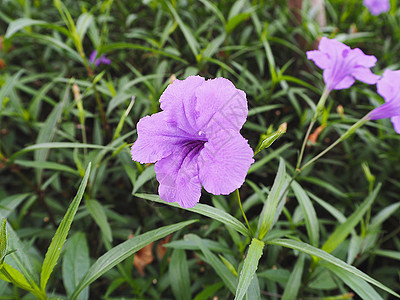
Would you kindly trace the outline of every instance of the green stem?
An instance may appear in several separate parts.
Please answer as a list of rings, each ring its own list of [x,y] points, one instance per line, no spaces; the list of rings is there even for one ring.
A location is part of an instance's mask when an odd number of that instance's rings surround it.
[[[242,213],[244,219],[246,223],[252,237],[254,237],[254,233],[249,224],[248,220],[242,207],[241,200],[239,192],[239,189],[236,190],[236,195],[238,200],[239,206]]]
[[[346,132],[333,143],[328,147],[316,156],[301,167],[299,171],[303,170],[324,155],[338,144],[347,138],[355,132],[355,130],[356,130],[367,122],[369,121],[369,119],[368,114],[365,116],[348,129]]]
[[[310,135],[313,127],[325,105],[328,96],[330,91],[325,88],[317,104],[316,110],[307,130],[306,134],[304,138],[299,156],[297,161],[296,168],[298,170],[300,166],[302,161],[306,145]]]

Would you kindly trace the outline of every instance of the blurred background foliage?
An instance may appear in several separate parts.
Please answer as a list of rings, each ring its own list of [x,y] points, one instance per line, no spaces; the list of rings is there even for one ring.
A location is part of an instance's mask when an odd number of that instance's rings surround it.
[[[379,59],[374,72],[380,75],[385,68],[400,69],[400,11],[395,0],[389,13],[374,18],[359,0],[325,0],[326,27],[315,20],[317,13],[309,1],[304,1],[302,11],[290,10],[286,0],[256,1],[208,0],[76,1],[2,0],[0,6],[0,200],[0,211],[15,232],[11,238],[19,239],[37,274],[47,248],[78,187],[89,161],[93,165],[84,199],[74,220],[62,258],[49,282],[51,294],[65,299],[76,284],[65,269],[73,262],[81,261],[76,267],[77,279],[105,251],[135,235],[163,226],[189,219],[200,219],[197,223],[145,248],[99,278],[90,287],[90,299],[208,299],[213,296],[223,299],[233,299],[232,291],[221,279],[211,256],[227,267],[218,271],[233,274],[239,270],[249,241],[221,223],[183,210],[133,196],[136,192],[156,194],[158,185],[155,179],[153,166],[137,164],[130,159],[129,147],[136,138],[135,126],[141,117],[159,111],[158,98],[174,77],[181,79],[197,74],[209,78],[223,76],[246,92],[249,104],[249,117],[242,131],[254,150],[263,135],[277,130],[280,124],[287,122],[288,132],[266,150],[259,153],[241,190],[243,204],[251,225],[256,227],[259,215],[276,174],[280,156],[285,160],[288,173],[292,174],[304,134],[323,87],[322,72],[311,62],[306,60],[305,51],[315,48],[320,36],[334,37]],[[312,201],[316,213],[320,247],[335,229],[355,211],[380,182],[382,188],[350,235],[333,251],[334,255],[355,266],[394,290],[399,291],[400,228],[399,224],[400,158],[400,139],[388,119],[369,123],[301,174],[297,180]],[[278,299],[297,287],[297,295],[302,298],[336,296],[340,299],[349,298],[352,291],[335,272],[319,267],[310,270],[311,258],[277,246],[266,246],[257,273],[262,299]],[[322,129],[307,146],[305,160],[309,160],[327,146],[356,121],[383,101],[376,93],[376,87],[357,82],[351,89],[331,93],[325,111],[318,121]],[[276,237],[288,236],[309,243],[305,216],[293,192],[289,192],[285,206],[272,234]],[[212,196],[203,191],[201,202],[215,206],[241,219],[241,213],[234,197]],[[6,282],[0,281],[0,299],[30,299],[30,295]],[[111,60],[111,64],[95,66],[88,59],[94,50]],[[196,246],[194,235],[200,237],[205,250]],[[89,292],[85,291],[80,297],[88,299]],[[386,300],[390,296],[378,290]],[[297,22],[294,13],[302,16]]]

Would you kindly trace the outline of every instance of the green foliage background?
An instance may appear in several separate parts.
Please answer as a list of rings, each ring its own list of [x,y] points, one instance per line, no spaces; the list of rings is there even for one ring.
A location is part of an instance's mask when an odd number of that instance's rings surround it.
[[[79,295],[80,299],[208,299],[215,295],[220,299],[232,299],[250,239],[214,219],[152,201],[158,187],[152,166],[135,163],[130,159],[129,147],[136,138],[135,126],[140,118],[159,111],[158,99],[175,74],[179,80],[197,74],[209,78],[223,76],[246,92],[249,103],[249,117],[241,133],[255,149],[263,135],[277,130],[280,124],[287,122],[288,131],[269,148],[259,153],[240,192],[245,212],[254,231],[278,169],[279,157],[283,158],[287,173],[292,176],[301,143],[323,87],[322,72],[304,56],[321,36],[334,37],[379,58],[374,73],[381,74],[385,68],[400,69],[400,10],[394,0],[389,13],[374,17],[362,6],[362,1],[348,0],[325,1],[327,26],[321,27],[314,20],[314,10],[305,0],[301,24],[296,22],[285,1],[210,0],[76,1],[3,0],[0,5],[1,63],[0,76],[0,214],[9,224],[10,244],[30,262],[32,274],[39,274],[48,247],[76,192],[90,161],[92,165],[87,188],[75,217],[64,248],[47,285],[47,295],[68,300],[88,269],[102,254],[135,235],[191,219],[200,220],[173,233],[165,256],[148,264],[142,277],[133,265],[133,253],[94,282]],[[328,240],[333,254],[399,293],[400,259],[399,217],[400,171],[400,139],[388,119],[368,123],[295,179],[299,185],[290,189],[278,221],[263,241],[287,237],[307,243],[327,251]],[[316,259],[273,244],[265,246],[257,271],[257,278],[251,281],[246,298],[286,299],[335,296],[344,300],[351,291],[366,299],[375,299],[367,283]],[[360,118],[384,101],[373,87],[357,82],[351,89],[332,92],[318,125],[327,125],[314,144],[306,149],[305,161],[309,160],[335,140]],[[243,220],[235,195],[226,197],[213,196],[203,192],[201,203],[211,205]],[[29,299],[33,296],[5,281],[0,281],[0,299]],[[113,61],[110,65],[93,66],[88,59],[94,49]],[[80,97],[73,94],[72,84],[78,85]],[[377,288],[382,298],[389,299],[389,294]],[[336,112],[339,105],[344,107],[344,115]],[[6,257],[5,262],[13,265],[13,260]]]

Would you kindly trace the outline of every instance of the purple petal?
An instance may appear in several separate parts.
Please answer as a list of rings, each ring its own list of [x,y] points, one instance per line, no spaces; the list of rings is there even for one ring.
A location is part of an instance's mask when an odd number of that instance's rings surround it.
[[[177,202],[181,207],[188,208],[195,206],[199,201],[201,194],[201,186],[198,175],[198,167],[197,165],[198,153],[187,148],[175,151],[174,153],[167,157],[162,159],[155,164],[156,177],[160,184],[159,189],[159,195],[162,200],[169,202]]]
[[[97,55],[97,51],[95,49],[91,54],[89,59],[90,63],[93,63],[91,64],[95,63],[95,60]]]
[[[336,83],[335,84],[332,89],[338,90],[342,89],[346,89],[350,87],[354,84],[355,80],[352,76],[347,76],[343,78],[342,77],[341,81],[340,81]],[[326,78],[326,74],[328,70],[326,71],[324,71],[324,78]]]
[[[322,37],[319,46],[319,50],[307,52],[307,57],[315,62],[317,66],[324,70],[323,75],[325,84],[328,90],[349,88],[355,81],[357,79],[366,83],[371,84],[375,84],[380,77],[374,74],[368,69],[376,64],[376,57],[369,55],[365,55],[359,48],[352,49],[346,45],[336,40]]]
[[[111,65],[111,60],[106,58],[106,56],[104,55],[102,55],[99,60],[100,62],[100,63],[109,65],[110,63]]]
[[[208,80],[196,89],[196,97],[197,99],[196,108],[198,116],[197,123],[199,128],[207,134],[209,135],[220,130],[233,130],[238,132],[241,128],[246,120],[248,111],[247,104],[246,94],[242,91],[238,89],[228,80],[224,78],[215,78],[217,79]]]
[[[314,61],[314,62],[319,68],[324,69],[328,68],[330,66],[329,57],[329,56],[322,52],[317,50],[312,50],[314,51],[310,51],[306,52],[307,56],[308,59]]]
[[[390,1],[388,0],[364,0],[363,3],[370,11],[372,15],[378,15],[384,12],[385,12],[389,11],[390,7]]]
[[[400,70],[395,71],[389,70],[385,70],[381,79],[378,81],[377,86],[377,90],[378,92],[385,100],[387,102],[395,98],[396,97],[400,97]]]
[[[392,117],[391,120],[391,121],[393,124],[395,131],[400,134],[400,116],[394,116],[396,117]]]
[[[169,114],[174,119],[180,128],[184,128],[194,134],[198,131],[196,124],[196,111],[195,109],[196,105],[195,90],[205,82],[204,78],[197,76],[191,76],[183,80],[176,80],[166,88],[160,98],[161,108]]]
[[[369,119],[372,120],[380,119],[385,118],[390,118],[398,116],[400,116],[400,98],[398,98],[389,101],[376,108],[369,113]]]
[[[352,75],[358,80],[368,84],[376,84],[380,78],[381,77],[373,73],[372,72],[369,68],[359,67],[358,67],[353,70]]]
[[[185,133],[179,130],[173,122],[169,121],[168,117],[163,111],[149,116],[144,117],[137,123],[137,130],[138,138],[132,146],[131,151],[132,159],[142,163],[153,163],[171,154],[185,138]]]
[[[221,194],[225,195],[229,194],[242,185],[244,181],[251,164],[254,162],[253,156],[254,154],[247,141],[238,132],[232,131],[221,131],[205,144],[200,153],[198,161],[200,182],[208,192],[216,195]]]

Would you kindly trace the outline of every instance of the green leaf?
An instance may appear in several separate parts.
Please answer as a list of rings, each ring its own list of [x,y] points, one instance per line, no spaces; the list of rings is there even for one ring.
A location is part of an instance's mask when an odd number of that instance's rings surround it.
[[[258,276],[253,276],[246,294],[246,300],[261,300],[261,292],[259,284]]]
[[[190,220],[184,222],[162,227],[137,236],[122,243],[108,251],[103,255],[93,264],[80,282],[69,299],[73,300],[77,298],[81,291],[109,270],[148,244],[164,237],[189,225],[197,221],[198,220]]]
[[[171,287],[176,300],[188,300],[192,299],[190,291],[190,277],[189,270],[187,262],[186,253],[184,250],[175,249],[172,253],[171,259],[169,265],[169,277],[173,279],[173,283]]]
[[[187,209],[181,207],[176,203],[172,203],[166,202],[160,199],[159,196],[150,194],[135,194],[135,196],[144,199],[149,200],[160,203],[179,208],[196,213],[203,215],[210,218],[218,221],[230,227],[245,236],[251,237],[249,232],[247,228],[238,220],[231,215],[221,210],[211,206],[198,203],[192,208]]]
[[[328,262],[336,266],[349,273],[370,283],[395,296],[400,298],[400,295],[376,280],[354,267],[348,264],[328,253],[320,249],[314,247],[308,244],[302,242],[289,239],[277,239],[275,240],[266,242],[267,244],[281,246],[293,249],[310,255],[315,256]]]
[[[349,273],[337,266],[330,264],[324,264],[323,266],[325,267],[337,275],[337,277],[341,280],[360,296],[363,300],[382,300],[382,297],[364,280],[360,278],[353,276]]]
[[[373,251],[372,250],[372,255],[373,254],[386,257],[393,259],[400,260],[400,251],[384,250],[378,249]]]
[[[150,165],[152,166],[147,167],[138,177],[134,185],[133,189],[132,194],[134,194],[148,181],[155,177],[154,165]]]
[[[194,240],[204,255],[207,262],[215,271],[225,284],[226,287],[233,293],[235,293],[236,281],[237,283],[236,277],[233,275],[225,264],[219,260],[217,256],[211,252],[203,242],[203,240],[196,235],[192,234],[187,234],[185,237],[186,240]]]
[[[92,199],[90,200],[86,200],[85,203],[86,207],[98,226],[99,226],[104,237],[108,242],[112,242],[112,233],[111,228],[109,224],[103,206],[96,200]]]
[[[317,248],[319,241],[319,228],[317,216],[314,208],[311,201],[306,193],[300,185],[294,180],[291,185],[296,197],[299,202],[303,212],[305,218],[305,222],[307,230],[311,245],[316,246]]]
[[[267,199],[264,204],[258,223],[257,235],[258,239],[262,240],[271,228],[274,220],[276,209],[278,205],[280,199],[286,200],[288,181],[286,175],[285,164],[284,159],[280,158],[279,168],[273,185]]]
[[[178,24],[195,58],[197,59],[199,52],[199,45],[193,34],[187,25],[184,23],[175,9],[169,1],[164,2],[166,3],[173,16],[175,20]]]
[[[0,202],[0,218],[7,218],[9,214],[15,210],[20,204],[23,201],[29,196],[31,195],[30,193],[26,193],[24,194],[20,194],[12,195],[2,199]]]
[[[180,57],[170,53],[164,51],[149,47],[143,46],[142,45],[129,43],[120,42],[118,43],[112,43],[102,46],[99,51],[99,55],[110,52],[110,51],[120,49],[128,49],[141,50],[147,52],[154,53],[168,57],[172,58],[185,64],[188,64],[188,62]]]
[[[25,290],[30,292],[34,295],[39,299],[44,299],[45,295],[38,290],[34,289],[29,283],[26,279],[23,274],[21,274],[18,270],[14,268],[10,265],[4,263],[0,270],[0,279],[10,282],[19,287]]]
[[[194,299],[195,300],[207,300],[212,298],[216,293],[219,290],[223,287],[224,287],[224,283],[223,282],[219,282],[214,284],[213,284],[204,288],[199,294],[198,293]]]
[[[9,24],[5,36],[4,36],[6,39],[11,37],[13,34],[26,27],[34,25],[40,25],[47,24],[47,22],[40,20],[35,20],[27,18],[22,18],[15,20]]]
[[[75,175],[79,175],[78,171],[68,166],[61,164],[53,162],[39,161],[19,160],[15,160],[14,163],[21,166],[25,167],[34,168],[45,169],[59,171],[63,172],[67,172]]]
[[[9,160],[12,161],[17,157],[27,152],[34,151],[39,149],[43,149],[47,148],[51,149],[62,148],[84,148],[101,149],[114,150],[116,149],[112,147],[93,144],[76,143],[68,142],[55,142],[51,143],[47,143],[35,144],[27,147],[17,152],[10,156]]]
[[[45,258],[42,267],[40,283],[41,290],[45,292],[46,285],[49,278],[58,260],[67,237],[69,230],[82,198],[87,184],[90,172],[91,166],[90,162],[86,170],[85,175],[79,187],[76,195],[69,207],[54,236],[45,256]]]
[[[241,271],[239,276],[239,280],[237,286],[235,299],[242,300],[245,295],[246,294],[252,280],[253,276],[256,276],[255,273],[257,269],[259,261],[262,255],[264,246],[264,242],[257,239],[253,238],[251,243]]]
[[[78,285],[82,279],[84,275],[88,270],[90,266],[90,262],[89,251],[87,241],[84,233],[80,232],[76,232],[67,242],[65,252],[63,256],[62,269],[62,275],[64,286],[67,292],[68,296],[70,296]],[[79,300],[84,300],[89,298],[89,289],[86,287],[78,297]]]
[[[7,79],[2,87],[1,85],[0,92],[0,113],[3,109],[3,104],[4,100],[15,86],[16,85],[18,81],[20,76],[22,75],[25,70],[24,69],[20,69],[12,78],[7,78]],[[0,116],[1,118],[1,114]]]
[[[286,285],[285,288],[282,298],[282,300],[286,300],[297,299],[298,292],[301,284],[302,275],[304,266],[304,261],[305,257],[302,253],[299,257]]]
[[[364,201],[351,216],[349,216],[345,222],[339,225],[324,244],[321,249],[329,253],[333,251],[338,246],[343,242],[355,227],[361,220],[364,214],[366,213],[373,203],[381,187],[381,184],[378,184],[374,190]]]

